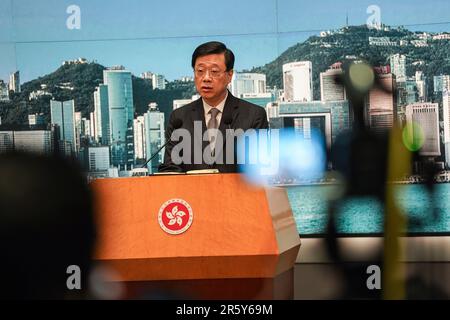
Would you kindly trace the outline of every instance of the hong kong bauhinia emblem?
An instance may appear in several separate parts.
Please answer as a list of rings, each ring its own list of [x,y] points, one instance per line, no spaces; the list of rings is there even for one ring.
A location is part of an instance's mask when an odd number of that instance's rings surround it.
[[[170,234],[180,234],[184,232],[189,229],[192,223],[193,219],[193,212],[191,206],[185,201],[181,199],[172,199],[165,202],[160,208],[158,215],[158,219],[160,227],[166,232]]]

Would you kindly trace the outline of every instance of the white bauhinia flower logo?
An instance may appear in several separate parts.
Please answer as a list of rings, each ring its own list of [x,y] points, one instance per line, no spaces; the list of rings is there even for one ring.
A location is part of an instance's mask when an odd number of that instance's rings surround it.
[[[169,225],[171,226],[175,224],[176,222],[180,227],[182,224],[182,217],[186,215],[186,214],[184,211],[178,210],[178,206],[174,206],[171,212],[167,211],[166,210],[166,215],[170,220],[168,224]]]
[[[192,223],[193,219],[193,212],[191,206],[187,202],[182,199],[171,199],[162,204],[158,213],[158,221],[160,226],[165,232],[170,234],[177,235],[182,233],[189,229]]]

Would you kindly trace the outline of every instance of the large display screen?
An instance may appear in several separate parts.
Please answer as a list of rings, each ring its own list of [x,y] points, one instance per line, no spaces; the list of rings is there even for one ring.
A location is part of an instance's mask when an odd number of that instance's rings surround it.
[[[90,179],[155,173],[163,158],[162,150],[141,171],[141,166],[164,144],[165,132],[172,111],[200,98],[195,88],[191,57],[196,47],[207,41],[221,41],[235,53],[234,76],[229,86],[230,94],[266,109],[271,130],[291,130],[304,141],[318,136],[327,155],[332,152],[344,133],[355,129],[356,119],[351,89],[337,79],[346,72],[345,61],[363,62],[371,67],[380,87],[374,86],[368,90],[363,103],[364,126],[374,132],[387,133],[396,123],[404,129],[404,144],[418,156],[412,159],[409,173],[394,182],[395,203],[410,221],[405,232],[450,234],[450,22],[448,16],[450,4],[447,0],[344,1],[267,0],[191,1],[173,0],[163,1],[16,0],[0,2],[0,152],[23,149],[50,154],[56,147],[79,160]],[[269,180],[270,184],[286,188],[300,235],[325,234],[330,203],[342,190],[341,181],[336,180],[337,165],[332,158],[314,159],[315,152],[306,155],[291,150],[290,161],[302,163],[306,157],[313,162],[324,162],[321,175],[305,177],[301,172],[282,171],[285,160]],[[377,234],[383,232],[384,200],[368,194],[343,198],[336,210],[338,232],[345,234]],[[432,164],[434,176],[426,181],[424,175]],[[361,164],[362,157],[352,164]],[[368,174],[366,184],[372,183]]]

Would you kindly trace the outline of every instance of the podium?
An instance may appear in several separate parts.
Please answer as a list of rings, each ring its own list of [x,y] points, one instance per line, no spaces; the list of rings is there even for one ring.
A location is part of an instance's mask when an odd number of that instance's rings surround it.
[[[273,187],[257,187],[250,185],[238,174],[207,174],[203,175],[158,175],[146,177],[96,179],[91,185],[95,195],[97,227],[97,244],[94,259],[106,264],[118,274],[117,280],[125,283],[129,298],[161,297],[191,299],[293,299],[293,268],[300,246],[300,240],[285,189]]]

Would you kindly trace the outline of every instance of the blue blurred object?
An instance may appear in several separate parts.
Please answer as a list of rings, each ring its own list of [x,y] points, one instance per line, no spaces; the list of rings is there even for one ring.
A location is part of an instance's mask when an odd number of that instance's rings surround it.
[[[247,133],[239,138],[237,144],[237,155],[240,172],[244,173],[245,176],[249,182],[262,185],[274,183],[279,184],[305,184],[319,182],[323,177],[327,162],[326,155],[326,146],[324,137],[319,131],[312,128],[306,133],[296,128],[284,128],[282,129],[275,129],[255,131]]]

